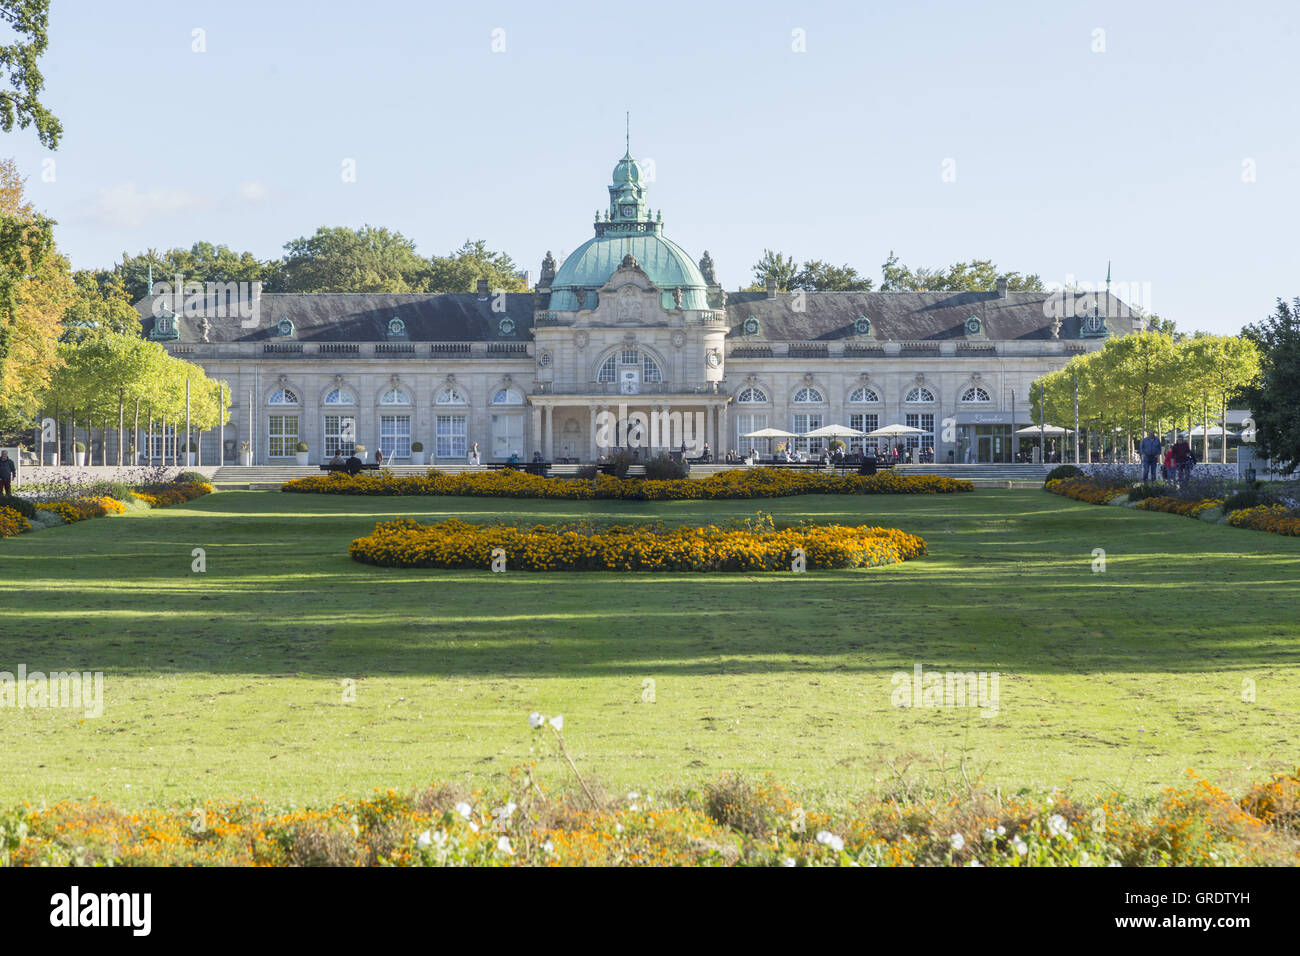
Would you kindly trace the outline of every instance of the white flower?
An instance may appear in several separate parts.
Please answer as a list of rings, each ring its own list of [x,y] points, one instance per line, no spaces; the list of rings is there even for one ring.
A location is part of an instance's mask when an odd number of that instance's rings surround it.
[[[455,806],[455,810],[464,818],[468,820],[472,814],[472,807],[466,802],[462,801]]]
[[[509,819],[513,814],[517,808],[515,802],[509,802],[503,806],[495,809],[492,812],[493,817],[503,822]]]
[[[1068,830],[1068,826],[1067,822],[1063,816],[1059,814],[1054,814],[1048,818],[1047,822],[1049,833],[1054,836],[1063,836],[1069,839],[1073,839]]]
[[[1023,856],[1027,855],[1028,847],[1018,834],[1011,839],[1011,844],[1016,851],[1018,855]]]
[[[549,724],[557,731],[562,731],[563,727],[563,715],[557,715],[549,719]]]
[[[545,721],[545,716],[538,712],[533,712],[527,717],[531,728],[536,729],[541,728]]]
[[[497,850],[504,854],[511,855],[514,853],[508,837],[502,835],[497,842]]]
[[[783,859],[782,864],[783,867],[796,867],[798,862],[792,857],[787,857]]]
[[[552,841],[548,840],[542,846],[543,851],[549,854],[555,854],[554,846]]]
[[[417,846],[422,849],[427,848],[432,845],[433,841],[431,831],[427,830],[420,834],[417,840]]]
[[[996,835],[994,830],[987,828],[983,830],[983,840],[987,842],[995,839]]]
[[[982,869],[982,864],[976,859],[971,859],[966,866],[971,867],[981,867]]]
[[[434,844],[441,847],[447,843],[448,839],[448,835],[446,831],[439,829],[432,834],[432,840]]]
[[[1005,836],[1007,832],[1005,826],[999,825],[996,829],[997,835],[1001,836]]]
[[[616,823],[616,831],[620,833],[624,831],[624,826],[620,823]]]
[[[827,831],[821,831],[816,834],[815,841],[829,847],[836,852],[841,852],[844,848],[844,841],[839,837]]]
[[[964,848],[965,844],[964,836],[960,833],[953,833],[949,839],[952,846],[953,850],[959,852]]]

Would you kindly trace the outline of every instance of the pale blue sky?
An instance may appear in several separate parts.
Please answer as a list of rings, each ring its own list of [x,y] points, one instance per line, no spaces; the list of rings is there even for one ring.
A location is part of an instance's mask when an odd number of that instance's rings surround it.
[[[384,225],[410,236],[424,254],[447,252],[471,236],[505,250],[535,274],[547,249],[559,255],[584,241],[622,148],[624,111],[632,111],[632,153],[655,161],[650,204],[663,210],[667,234],[697,257],[708,248],[727,289],[746,283],[764,247],[852,265],[875,278],[891,248],[913,267],[979,257],[1053,281],[1100,282],[1111,259],[1115,281],[1148,285],[1154,310],[1188,328],[1232,333],[1300,292],[1300,128],[1295,54],[1300,47],[1300,6],[1293,2],[945,2],[571,3],[231,0],[53,0],[46,101],[64,123],[65,139],[55,155],[42,151],[30,129],[5,136],[38,206],[60,221],[56,239],[77,267],[108,265],[122,253],[213,240],[266,257],[321,225]],[[192,53],[194,28],[205,30],[206,53]],[[343,182],[341,165],[356,160],[356,183]],[[55,157],[54,182],[42,180],[42,161]],[[794,30],[806,31],[806,52],[792,51]],[[504,30],[504,53],[491,50],[496,28]],[[1247,159],[1257,181],[1242,182]],[[1106,52],[1092,52],[1101,29]],[[948,158],[956,181],[942,181]]]

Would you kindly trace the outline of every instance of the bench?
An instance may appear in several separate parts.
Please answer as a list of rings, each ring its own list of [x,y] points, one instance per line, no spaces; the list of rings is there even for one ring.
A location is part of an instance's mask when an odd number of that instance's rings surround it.
[[[348,472],[347,465],[335,466],[326,463],[319,465],[319,470],[329,472]],[[362,463],[359,469],[365,471],[379,471],[381,466],[377,463]]]

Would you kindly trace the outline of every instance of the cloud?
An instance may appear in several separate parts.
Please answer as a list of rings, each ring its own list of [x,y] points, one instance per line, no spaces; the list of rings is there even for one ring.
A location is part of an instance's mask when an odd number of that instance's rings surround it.
[[[239,184],[236,191],[237,198],[246,202],[258,202],[268,198],[268,192],[265,186],[259,181],[247,181]]]
[[[179,189],[157,188],[142,192],[133,181],[99,190],[94,200],[89,203],[86,214],[89,219],[105,226],[120,228],[134,228],[156,219],[202,211],[215,205],[215,198]]]

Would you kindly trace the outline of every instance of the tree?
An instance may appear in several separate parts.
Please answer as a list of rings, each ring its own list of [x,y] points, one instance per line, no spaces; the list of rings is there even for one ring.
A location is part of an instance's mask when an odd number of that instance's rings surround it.
[[[16,124],[22,128],[35,126],[40,143],[49,150],[57,149],[62,132],[60,121],[43,106],[39,99],[44,87],[44,79],[37,62],[48,46],[48,0],[0,0],[0,17],[9,22],[15,36],[13,42],[0,48],[0,70],[7,74],[8,83],[0,86],[0,129],[10,133]]]
[[[791,258],[769,249],[765,249],[763,256],[752,268],[756,288],[761,289],[765,288],[768,279],[775,279],[777,290],[786,291],[791,288],[798,271],[795,261]]]
[[[873,280],[859,274],[855,268],[847,264],[837,267],[819,260],[805,262],[790,284],[790,288],[821,292],[870,292],[873,286]]]
[[[1099,352],[1098,364],[1104,367],[1104,378],[1113,384],[1126,398],[1130,406],[1140,410],[1140,424],[1143,431],[1147,429],[1152,402],[1163,397],[1160,392],[1181,379],[1176,367],[1177,354],[1171,337],[1160,332],[1143,331],[1107,340]]]
[[[493,252],[487,248],[486,240],[467,240],[461,247],[445,256],[435,256],[430,261],[430,274],[425,291],[433,293],[460,293],[476,291],[478,279],[486,279],[492,291],[527,292],[527,286],[510,256],[503,252]]]
[[[991,260],[974,260],[956,263],[945,269],[934,270],[922,268],[915,270],[899,263],[897,255],[892,251],[882,267],[881,291],[948,291],[952,292],[975,291],[995,292],[999,279],[1006,279],[1009,291],[1043,291],[1043,283],[1038,275],[1023,275],[1017,272],[999,272]]]
[[[295,293],[324,292],[387,292],[402,293],[426,291],[429,285],[431,269],[429,262],[418,255],[413,242],[399,233],[367,225],[359,230],[343,227],[320,227],[313,236],[294,239],[285,245],[286,253],[271,291]]]
[[[131,335],[138,338],[141,331],[139,314],[127,298],[124,287],[114,281],[101,286],[94,272],[81,270],[71,274],[76,296],[63,317],[64,332],[61,337],[64,341],[75,340],[106,333]]]
[[[1242,333],[1259,348],[1260,374],[1255,384],[1246,388],[1243,396],[1249,404],[1255,424],[1257,448],[1261,456],[1274,460],[1288,473],[1300,468],[1300,296],[1289,304],[1278,298],[1275,312],[1260,323],[1249,326]]]

